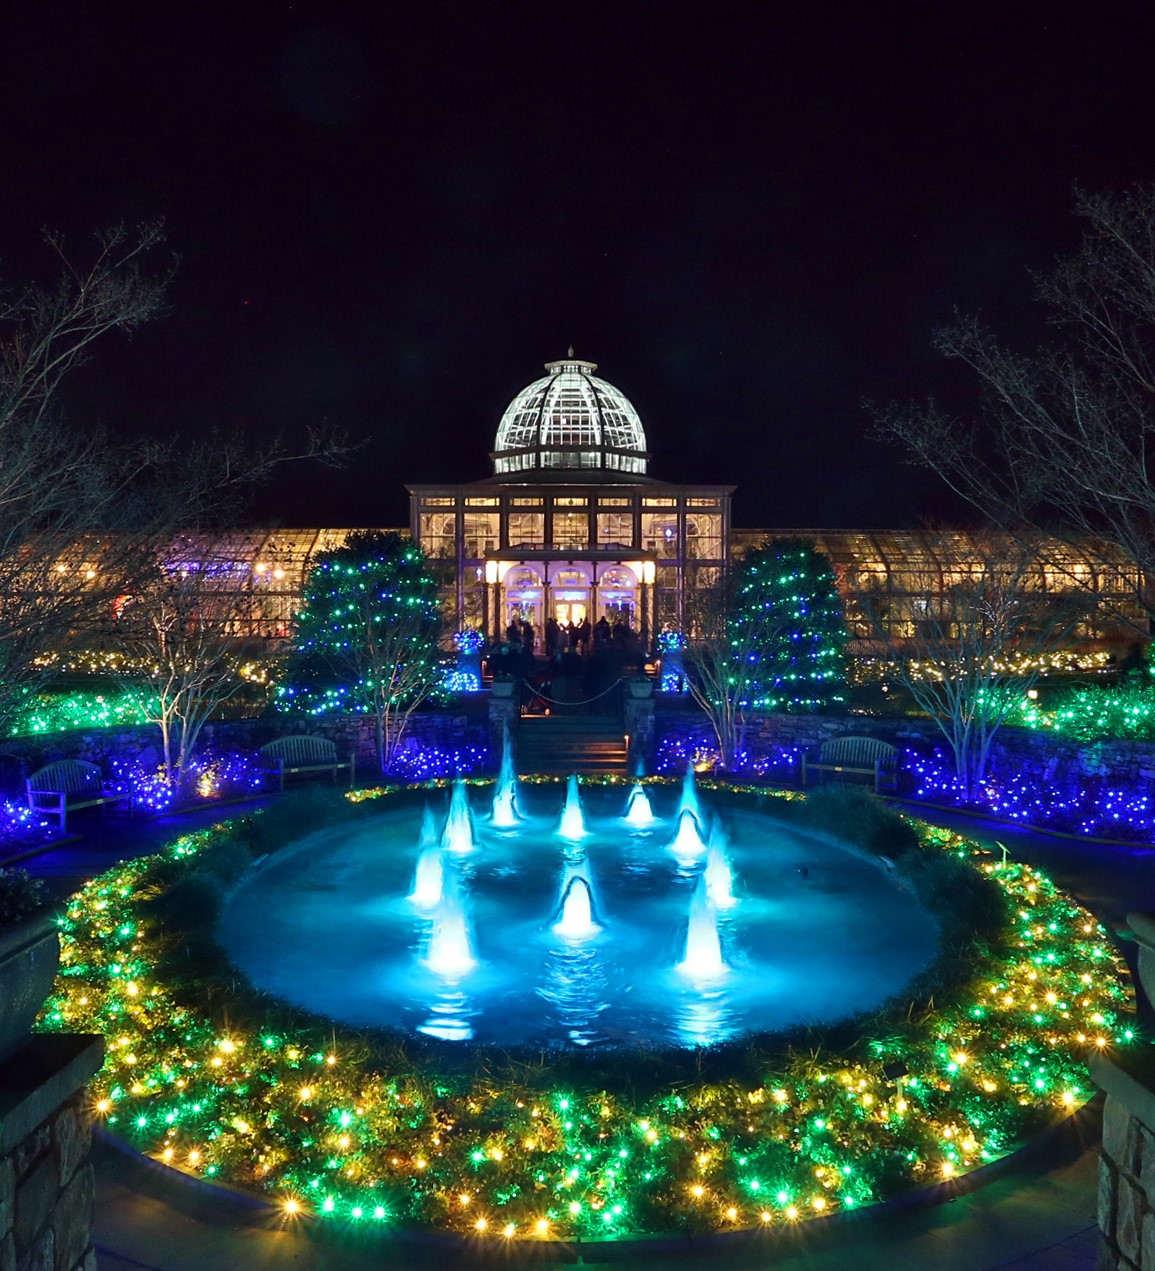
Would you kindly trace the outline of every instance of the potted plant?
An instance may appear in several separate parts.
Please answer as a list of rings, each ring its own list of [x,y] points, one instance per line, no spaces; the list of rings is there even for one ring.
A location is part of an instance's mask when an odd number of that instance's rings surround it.
[[[60,948],[54,912],[46,902],[43,883],[30,877],[24,870],[0,870],[0,1062],[23,1044],[54,982],[59,962]]]
[[[652,697],[654,689],[654,683],[652,679],[642,673],[629,677],[625,682],[627,694],[632,698],[643,699]]]
[[[494,675],[491,686],[494,697],[513,697],[518,681],[513,675],[504,672]]]

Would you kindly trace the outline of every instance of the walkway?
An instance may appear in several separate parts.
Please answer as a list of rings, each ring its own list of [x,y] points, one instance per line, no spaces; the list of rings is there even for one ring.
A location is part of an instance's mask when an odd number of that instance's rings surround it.
[[[619,1246],[456,1246],[287,1229],[278,1215],[222,1200],[106,1144],[96,1146],[98,1271],[371,1271],[509,1265],[615,1267],[627,1264],[741,1271],[839,1271],[875,1267],[903,1271],[1095,1271],[1098,1111],[1092,1106],[1075,1119],[1064,1134],[1015,1158],[995,1181],[941,1205],[863,1212],[850,1220],[811,1223],[775,1237],[717,1238],[691,1248],[677,1241]],[[912,810],[978,838],[1005,843],[1012,854],[1048,872],[1059,885],[1081,897],[1104,922],[1119,930],[1128,911],[1155,908],[1155,849],[1098,844],[989,825],[962,815]],[[116,861],[150,851],[179,834],[249,810],[255,803],[138,823],[92,818],[79,821],[85,836],[24,862],[62,894]]]

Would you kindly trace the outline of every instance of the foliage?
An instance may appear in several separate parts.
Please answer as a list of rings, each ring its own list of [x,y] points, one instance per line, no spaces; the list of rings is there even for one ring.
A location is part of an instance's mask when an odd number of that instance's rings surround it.
[[[317,714],[343,710],[373,715],[380,770],[387,771],[412,713],[433,691],[439,680],[441,615],[438,584],[420,547],[398,533],[352,532],[341,549],[320,555],[305,586],[303,608],[298,617],[295,655],[290,663],[278,705]]]
[[[956,866],[998,886],[1000,951],[980,940],[968,945],[951,1004],[928,1010],[902,1001],[869,1020],[768,1050],[757,1037],[732,1050],[729,1070],[708,1053],[583,1056],[584,1077],[562,1056],[478,1055],[468,1062],[449,1044],[358,1034],[256,995],[203,945],[199,980],[187,964],[189,923],[169,928],[148,907],[183,878],[197,877],[195,903],[204,914],[239,863],[226,829],[186,836],[163,856],[120,866],[73,898],[64,922],[64,974],[45,1023],[52,1029],[98,1031],[120,1038],[93,1090],[95,1107],[113,1131],[205,1178],[266,1188],[291,1213],[391,1226],[409,1223],[475,1233],[613,1237],[645,1231],[776,1224],[871,1203],[901,1187],[938,1182],[999,1157],[1044,1120],[1091,1097],[1082,1055],[1128,1043],[1127,998],[1105,930],[1034,869],[993,860],[957,835],[924,827],[901,861],[944,861],[922,867],[935,895],[949,897]],[[290,817],[262,848],[294,833]],[[254,818],[236,828],[253,849]]]
[[[18,869],[0,869],[0,927],[15,924],[43,908],[46,903],[46,890],[42,880],[32,878],[26,871]]]
[[[1078,742],[1089,743],[1105,740],[1155,740],[1155,686],[1147,674],[1130,676],[1120,685],[1092,685],[1069,689],[1058,695],[1045,707],[1025,700],[1016,721],[1031,729],[1051,731]]]
[[[682,653],[690,691],[715,728],[723,768],[733,771],[739,767],[751,711],[813,711],[837,702],[844,679],[844,648],[846,637],[834,575],[829,560],[805,540],[779,539],[747,551],[724,585],[691,594],[687,599],[690,636]]]
[[[65,692],[42,692],[23,700],[15,710],[9,724],[9,735],[16,736],[59,732],[83,729],[133,726],[148,723],[152,713],[141,689],[132,687],[113,690],[78,689]]]
[[[1041,588],[1037,560],[1031,548],[1005,536],[986,536],[953,548],[945,541],[935,560],[920,573],[912,571],[913,611],[896,613],[893,599],[884,589],[862,585],[852,593],[855,606],[865,621],[872,646],[888,658],[890,673],[921,709],[934,720],[950,748],[959,781],[968,792],[977,791],[984,780],[995,736],[1040,676],[1045,654],[1066,643],[1085,605],[1069,593],[1057,597]]]

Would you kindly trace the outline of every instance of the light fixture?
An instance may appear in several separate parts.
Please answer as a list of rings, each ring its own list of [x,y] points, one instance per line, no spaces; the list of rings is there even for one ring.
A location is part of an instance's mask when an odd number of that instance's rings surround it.
[[[653,585],[656,575],[656,563],[652,560],[647,560],[642,563],[642,582],[647,585]]]
[[[485,562],[485,579],[488,584],[495,584],[498,580],[498,561],[490,559]]]

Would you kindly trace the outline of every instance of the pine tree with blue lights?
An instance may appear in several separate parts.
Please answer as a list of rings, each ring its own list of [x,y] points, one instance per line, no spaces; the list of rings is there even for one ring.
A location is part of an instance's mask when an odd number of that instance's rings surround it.
[[[440,677],[441,606],[438,583],[421,548],[399,533],[355,530],[340,549],[320,554],[304,588],[304,604],[297,621],[296,646],[277,705],[317,715],[343,712],[373,715],[377,755],[382,772],[387,771],[413,710],[430,696]]]
[[[732,652],[739,653],[744,663],[739,679],[750,710],[802,712],[817,711],[839,702],[845,682],[845,649],[847,634],[832,562],[807,539],[782,539],[769,540],[760,547],[748,550],[734,573],[728,636]]]

